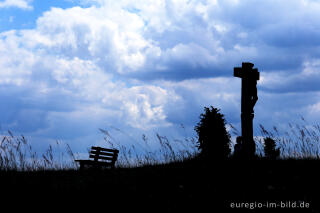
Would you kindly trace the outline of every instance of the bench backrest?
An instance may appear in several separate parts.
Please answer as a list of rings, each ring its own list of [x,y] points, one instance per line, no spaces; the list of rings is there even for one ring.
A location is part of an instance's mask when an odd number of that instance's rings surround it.
[[[105,148],[92,146],[89,155],[90,153],[89,158],[93,158],[95,162],[96,161],[101,160],[108,161],[114,164],[117,159],[119,151],[115,149],[107,149]]]

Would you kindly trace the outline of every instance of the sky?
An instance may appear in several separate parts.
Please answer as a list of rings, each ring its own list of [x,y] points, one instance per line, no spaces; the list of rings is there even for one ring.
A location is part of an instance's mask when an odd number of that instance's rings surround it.
[[[258,82],[258,101],[255,108],[255,135],[260,135],[256,127],[261,124],[268,128],[274,126],[285,129],[289,122],[298,121],[302,115],[310,124],[318,123],[320,116],[320,2],[313,0],[268,0],[264,1],[252,0],[119,0],[57,0],[53,1],[33,0],[0,0],[0,130],[3,135],[8,129],[17,135],[23,134],[37,147],[41,148],[58,140],[69,144],[75,152],[84,152],[92,145],[106,146],[99,128],[111,131],[120,143],[133,143],[140,140],[142,133],[151,138],[157,133],[173,138],[181,138],[195,135],[194,127],[205,107],[213,106],[220,109],[228,122],[240,129],[240,101],[241,79],[233,77],[233,68],[240,66],[242,62],[251,62],[259,69],[261,78]]]

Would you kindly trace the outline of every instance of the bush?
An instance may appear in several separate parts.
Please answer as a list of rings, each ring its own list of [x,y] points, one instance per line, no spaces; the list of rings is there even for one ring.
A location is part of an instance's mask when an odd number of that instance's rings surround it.
[[[229,156],[231,151],[230,146],[230,135],[227,131],[225,127],[225,122],[224,115],[220,113],[220,109],[215,108],[211,106],[210,108],[206,107],[204,109],[204,113],[200,115],[200,119],[199,123],[195,126],[195,130],[198,135],[198,148],[200,151],[200,156],[206,159],[225,159]]]
[[[269,159],[275,159],[279,157],[280,155],[280,150],[278,147],[276,150],[276,145],[275,141],[271,138],[270,137],[266,137],[265,139],[264,137],[264,149],[265,157]]]

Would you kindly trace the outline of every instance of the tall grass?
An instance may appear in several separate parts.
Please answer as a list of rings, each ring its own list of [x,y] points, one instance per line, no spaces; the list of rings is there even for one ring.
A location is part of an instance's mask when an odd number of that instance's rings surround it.
[[[152,141],[144,134],[143,134],[140,141],[134,139],[134,144],[125,146],[119,142],[106,130],[99,129],[105,135],[104,139],[107,143],[108,147],[114,148],[119,150],[119,156],[117,162],[117,167],[136,167],[149,165],[153,165],[164,164],[174,162],[181,162],[192,158],[198,154],[197,142],[196,138],[192,137],[185,137],[182,139],[170,139],[157,133],[156,132],[155,137]],[[116,129],[116,130],[123,134],[127,134],[120,130]]]
[[[308,124],[302,116],[300,123],[294,123],[296,124],[288,123],[287,131],[280,131],[275,125],[271,130],[267,130],[263,125],[259,125],[260,129],[261,135],[265,137],[269,137],[273,138],[276,142],[278,148],[280,148],[281,158],[294,158],[298,159],[307,158],[311,158],[320,159],[320,125],[317,124],[313,125]],[[263,144],[261,137],[260,138],[256,138],[257,144]]]
[[[149,165],[156,165],[174,162],[182,162],[191,159],[199,154],[197,138],[193,137],[185,137],[181,139],[169,138],[156,133],[151,140],[144,133],[139,141],[120,130],[115,128],[115,130],[130,137],[134,142],[132,145],[126,145],[114,138],[110,132],[106,130],[100,129],[104,136],[105,147],[114,148],[119,150],[119,156],[115,166],[120,167],[137,167]],[[45,170],[54,170],[77,169],[78,165],[75,162],[75,155],[69,145],[58,141],[54,144],[50,144],[44,153],[40,154],[35,151],[24,136],[16,136],[8,130],[8,134],[3,136],[0,142],[0,170],[32,171]],[[280,158],[285,159],[291,158],[298,159],[309,159],[311,158],[320,159],[320,125],[311,125],[306,122],[304,118],[301,118],[301,122],[295,124],[289,123],[286,131],[281,131],[275,126],[268,130],[263,125],[259,124],[260,134],[254,138],[256,142],[258,156],[263,156],[264,138],[269,137],[275,140],[278,149],[280,147]],[[239,131],[229,123],[229,130],[234,135],[239,135]]]
[[[116,167],[136,167],[150,165],[162,164],[181,161],[192,158],[197,154],[198,150],[196,146],[196,139],[191,137],[186,137],[183,139],[175,139],[169,140],[166,136],[162,136],[159,134],[155,134],[155,139],[150,141],[147,136],[143,134],[140,141],[133,138],[130,139],[134,140],[134,145],[125,145],[113,138],[107,130],[99,129],[104,135],[105,147],[114,148],[120,151],[118,159],[116,163]],[[15,136],[10,130],[8,134],[3,136],[0,143],[0,171],[7,171],[11,170],[18,171],[60,170],[78,169],[78,166],[75,162],[75,155],[68,144],[63,144],[58,141],[53,144],[48,145],[48,147],[44,152],[40,154],[36,152],[23,135],[19,136]],[[118,129],[115,129],[123,134],[128,134]],[[64,146],[62,151],[60,146]]]
[[[12,132],[9,130],[7,135],[2,136],[2,139],[0,143],[0,170],[5,171],[11,170],[18,171],[29,171],[48,170],[52,170],[73,169],[77,167],[74,163],[74,155],[69,145],[65,145],[65,152],[63,151],[56,154],[55,150],[60,150],[61,143],[57,140],[55,146],[50,145],[44,153],[40,155],[34,150],[27,140],[23,135],[19,136],[14,136]],[[64,154],[67,153],[67,156]]]
[[[286,127],[282,128],[286,130],[281,131],[278,127],[274,126],[270,129],[268,129],[261,124],[259,124],[259,128],[260,134],[254,137],[256,143],[256,147],[257,155],[261,157],[264,156],[264,138],[269,137],[276,141],[276,147],[280,149],[280,157],[283,159],[288,159],[292,158],[297,159],[320,159],[320,125],[316,124],[310,125],[302,116],[299,123],[288,123]],[[233,136],[239,136],[240,134],[238,130],[233,126],[229,123],[229,128]]]

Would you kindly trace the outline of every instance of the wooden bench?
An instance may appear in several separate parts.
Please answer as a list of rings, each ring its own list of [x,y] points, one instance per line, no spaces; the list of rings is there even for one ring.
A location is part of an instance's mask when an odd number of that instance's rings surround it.
[[[84,169],[86,165],[88,165],[94,168],[98,168],[99,169],[102,167],[109,167],[113,169],[118,156],[119,150],[113,149],[107,149],[105,148],[92,146],[90,151],[89,154],[89,158],[91,158],[94,160],[75,160],[75,161],[80,163],[80,170]]]

